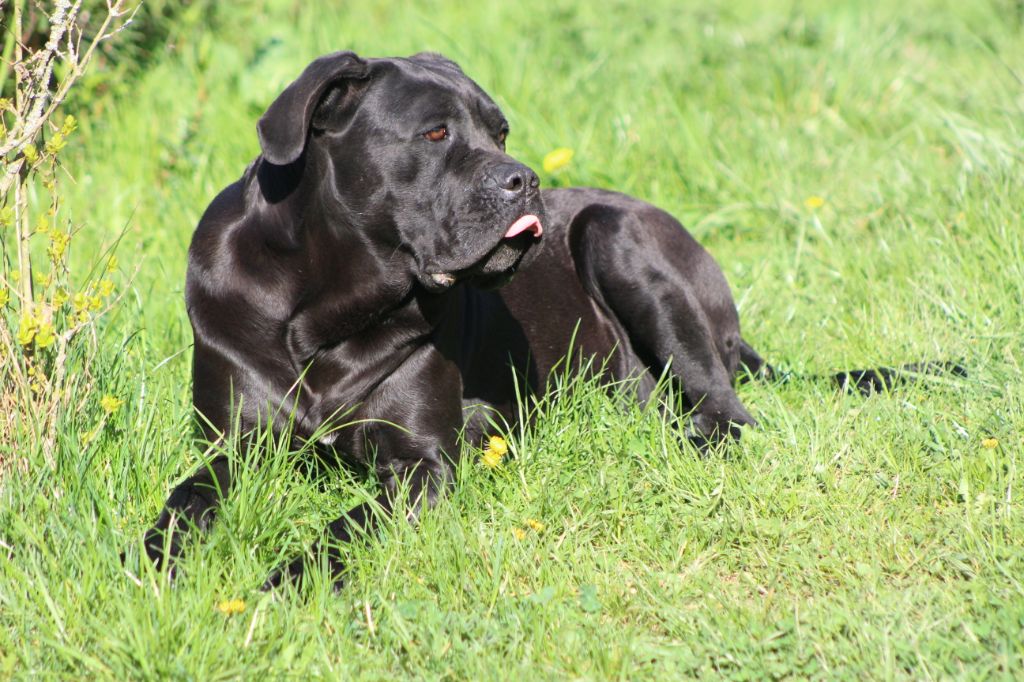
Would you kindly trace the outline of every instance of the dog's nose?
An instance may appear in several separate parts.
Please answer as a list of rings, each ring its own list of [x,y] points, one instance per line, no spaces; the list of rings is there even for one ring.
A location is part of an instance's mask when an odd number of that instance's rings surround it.
[[[486,183],[512,196],[517,196],[532,190],[536,190],[539,185],[539,178],[531,169],[524,165],[516,163],[502,163],[494,166],[488,171],[485,179]]]

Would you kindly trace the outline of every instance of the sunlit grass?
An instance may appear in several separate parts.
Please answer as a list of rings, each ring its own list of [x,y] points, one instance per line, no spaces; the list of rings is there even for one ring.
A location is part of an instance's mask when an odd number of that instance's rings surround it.
[[[70,212],[98,248],[129,226],[117,255],[124,270],[140,266],[131,291],[105,328],[94,410],[68,419],[54,469],[27,443],[24,467],[0,482],[0,675],[183,678],[342,676],[480,679],[735,677],[1011,677],[1024,663],[1024,524],[1019,466],[1024,434],[1024,319],[1023,40],[1012,2],[805,3],[571,3],[526,1],[491,4],[275,3],[243,10],[225,7],[219,29],[184,36],[124,93],[93,97],[68,152]],[[199,465],[203,453],[190,442],[190,331],[181,296],[189,234],[207,204],[257,153],[255,121],[269,101],[312,57],[337,48],[378,56],[436,49],[455,59],[500,102],[511,123],[510,152],[542,173],[544,185],[588,184],[631,192],[679,215],[721,262],[739,303],[745,336],[775,364],[802,374],[923,359],[964,358],[968,381],[935,380],[867,399],[838,395],[825,383],[746,384],[740,394],[762,425],[731,449],[701,458],[654,411],[628,405],[590,382],[574,382],[538,405],[535,426],[503,434],[509,451],[491,468],[467,451],[454,493],[417,525],[386,523],[380,541],[351,546],[348,585],[336,595],[322,574],[303,593],[274,598],[257,591],[270,569],[305,548],[329,519],[374,495],[373,483],[343,469],[303,467],[304,455],[270,443],[259,463],[239,457],[237,488],[207,539],[190,546],[173,587],[138,558],[141,537],[176,480]],[[544,173],[544,158],[564,147],[572,158]]]

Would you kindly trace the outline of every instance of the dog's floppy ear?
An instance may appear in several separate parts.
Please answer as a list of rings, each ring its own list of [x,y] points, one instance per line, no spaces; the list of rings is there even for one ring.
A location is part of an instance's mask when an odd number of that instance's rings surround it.
[[[272,103],[256,125],[263,157],[274,165],[288,165],[300,157],[304,149],[312,117],[321,99],[332,85],[346,79],[362,79],[368,77],[368,63],[358,57],[354,52],[334,52],[316,59]]]

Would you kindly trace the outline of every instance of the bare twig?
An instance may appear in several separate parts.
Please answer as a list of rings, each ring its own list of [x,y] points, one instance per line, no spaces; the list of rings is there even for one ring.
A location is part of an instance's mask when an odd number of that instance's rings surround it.
[[[15,75],[23,80],[26,75],[30,78],[30,87],[34,93],[27,102],[16,102],[15,126],[6,140],[0,143],[0,157],[6,156],[13,151],[20,152],[38,137],[46,123],[65,100],[70,89],[83,73],[100,43],[111,38],[129,25],[138,7],[133,8],[127,19],[111,31],[112,24],[127,14],[123,0],[108,3],[108,12],[83,55],[69,49],[66,54],[68,72],[55,91],[51,92],[48,86],[52,75],[54,62],[60,54],[60,42],[63,36],[74,31],[74,25],[80,10],[81,0],[71,3],[66,0],[58,0],[56,9],[50,17],[51,29],[50,37],[44,47],[32,55],[29,61],[37,62],[30,73],[21,56],[22,46],[15,47]],[[0,196],[5,196],[18,173],[9,166],[0,182]],[[20,13],[16,8],[15,31],[20,34]]]

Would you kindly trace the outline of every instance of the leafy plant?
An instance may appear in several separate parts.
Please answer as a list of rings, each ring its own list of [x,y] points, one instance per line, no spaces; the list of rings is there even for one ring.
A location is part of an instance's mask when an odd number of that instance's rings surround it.
[[[51,465],[60,415],[87,397],[93,388],[88,371],[70,373],[69,366],[96,353],[95,334],[90,334],[99,318],[117,301],[116,260],[110,252],[92,256],[81,269],[72,266],[72,243],[79,228],[61,211],[61,154],[78,125],[75,117],[60,110],[73,85],[82,77],[98,47],[126,28],[135,10],[122,0],[108,0],[95,26],[85,19],[81,1],[58,0],[34,21],[44,21],[49,30],[45,42],[35,46],[22,44],[26,0],[16,0],[9,12],[12,21],[4,53],[11,55],[7,73],[13,74],[13,97],[0,99],[0,156],[5,162],[0,177],[0,359],[0,415],[0,468],[9,465],[19,444],[39,444]]]

